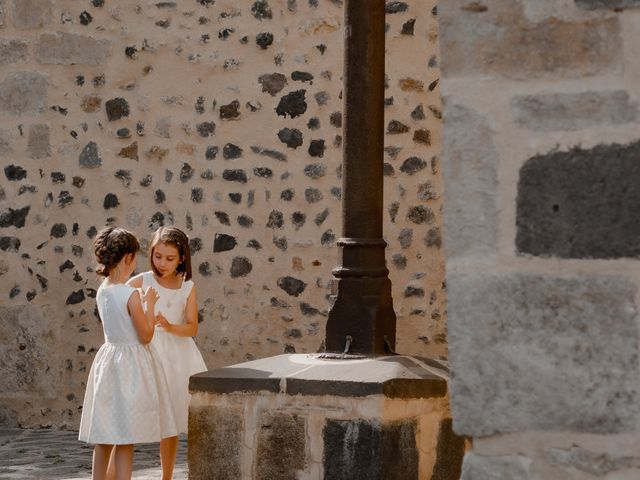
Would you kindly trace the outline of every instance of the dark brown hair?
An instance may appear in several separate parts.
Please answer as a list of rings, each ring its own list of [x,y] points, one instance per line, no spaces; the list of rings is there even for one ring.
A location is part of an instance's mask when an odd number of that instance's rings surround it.
[[[96,274],[107,277],[110,272],[120,261],[126,254],[136,254],[140,247],[139,243],[135,235],[125,229],[114,227],[106,227],[99,231],[94,241],[94,254],[99,265],[96,269]]]
[[[192,279],[191,256],[188,237],[183,231],[175,227],[160,227],[155,232],[149,248],[149,258],[152,270],[158,275],[160,275],[153,263],[153,254],[155,246],[161,243],[174,246],[179,251],[180,262],[175,270],[182,275],[185,281]]]

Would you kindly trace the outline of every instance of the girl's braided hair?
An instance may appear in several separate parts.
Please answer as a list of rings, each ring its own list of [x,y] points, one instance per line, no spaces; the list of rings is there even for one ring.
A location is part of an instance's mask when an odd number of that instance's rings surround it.
[[[153,256],[154,248],[160,243],[171,245],[178,250],[180,258],[180,262],[176,269],[177,272],[182,275],[185,281],[192,279],[191,258],[189,240],[186,234],[181,230],[175,227],[159,227],[156,231],[151,242],[149,250],[149,258],[152,270],[157,274],[160,275],[153,263]]]
[[[124,229],[115,227],[106,227],[99,231],[94,242],[94,254],[99,265],[96,269],[96,274],[107,277],[110,272],[120,261],[126,254],[134,254],[141,248],[137,239],[131,232]]]

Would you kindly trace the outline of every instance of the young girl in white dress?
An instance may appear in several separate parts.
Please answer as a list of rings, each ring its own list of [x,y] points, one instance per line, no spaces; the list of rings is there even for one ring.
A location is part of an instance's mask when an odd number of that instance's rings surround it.
[[[190,376],[206,370],[206,365],[193,339],[198,333],[198,316],[195,285],[192,280],[191,259],[188,237],[180,229],[173,227],[161,227],[155,233],[151,243],[149,255],[152,270],[133,277],[128,284],[136,288],[153,288],[159,292],[159,298],[155,306],[156,312],[156,332],[152,341],[152,348],[156,349],[163,366],[169,387],[169,397],[176,421],[178,433],[187,433],[188,425],[188,409],[190,398],[188,386]],[[163,480],[172,480],[178,444],[178,435],[160,441],[160,450]]]
[[[154,355],[148,345],[154,334],[154,306],[158,299],[158,294],[154,288],[147,288],[142,295],[139,291],[125,283],[136,267],[136,254],[139,249],[139,243],[133,234],[121,228],[108,227],[99,232],[94,243],[94,253],[99,265],[96,271],[99,275],[106,277],[97,290],[96,300],[105,335],[105,342],[97,352],[89,373],[84,400],[78,440],[94,444],[92,478],[101,480],[105,478],[110,455],[114,451],[115,474],[118,480],[131,478],[133,455],[133,444],[159,441],[165,437],[172,437],[177,433],[173,412],[167,400],[168,388],[160,362]]]

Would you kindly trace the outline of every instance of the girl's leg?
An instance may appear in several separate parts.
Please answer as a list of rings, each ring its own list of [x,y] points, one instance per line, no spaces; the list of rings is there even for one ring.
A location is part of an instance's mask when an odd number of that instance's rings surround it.
[[[106,478],[106,474],[110,455],[114,445],[102,444],[98,444],[94,446],[92,465],[92,480],[103,480]]]
[[[175,464],[178,444],[178,436],[163,438],[160,443],[160,451],[162,471],[162,480],[172,480],[173,476],[173,472]]]
[[[114,448],[113,448],[110,456],[107,470],[106,475],[106,480],[116,480],[115,459],[115,453],[116,449]]]
[[[114,459],[116,476],[117,480],[130,480],[132,475],[133,453],[133,444],[127,445],[117,445],[115,448],[115,454]]]

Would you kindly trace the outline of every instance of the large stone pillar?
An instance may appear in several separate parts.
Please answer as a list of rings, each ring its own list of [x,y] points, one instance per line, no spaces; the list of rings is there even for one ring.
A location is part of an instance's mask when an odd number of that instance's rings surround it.
[[[327,320],[325,347],[328,352],[345,352],[363,354],[381,354],[393,350],[395,345],[395,322],[388,271],[385,265],[384,251],[386,244],[382,238],[383,200],[384,94],[385,0],[346,0],[344,4],[345,36],[343,103],[343,156],[342,237],[339,241],[339,267],[333,270],[332,293],[334,301]]]

